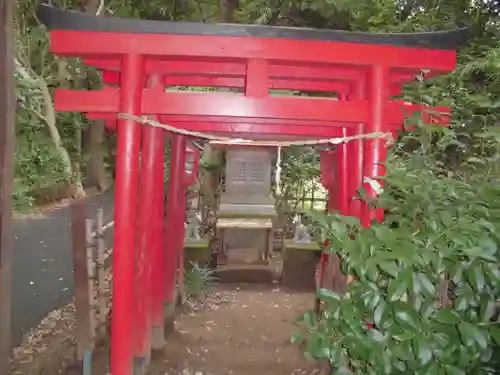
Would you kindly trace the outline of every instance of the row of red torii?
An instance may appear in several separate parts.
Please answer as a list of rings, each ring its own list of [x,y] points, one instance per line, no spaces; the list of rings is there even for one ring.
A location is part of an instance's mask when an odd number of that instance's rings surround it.
[[[415,34],[368,34],[292,28],[143,21],[92,16],[41,6],[39,17],[51,30],[51,51],[62,57],[81,57],[85,63],[103,71],[104,88],[91,91],[55,90],[55,110],[62,112],[84,112],[90,118],[102,118],[117,131],[117,143],[111,344],[111,375],[132,375],[136,363],[147,363],[152,348],[161,349],[165,341],[164,329],[173,323],[165,320],[164,307],[174,304],[176,277],[182,282],[182,260],[185,190],[185,168],[188,137],[176,132],[170,133],[171,153],[166,222],[163,232],[164,195],[163,186],[165,130],[159,127],[138,124],[131,116],[151,116],[158,121],[180,129],[258,141],[272,140],[285,141],[353,136],[383,132],[395,133],[402,128],[406,117],[427,108],[389,99],[400,94],[401,86],[420,77],[424,79],[452,71],[456,63],[456,48],[465,38],[466,30]],[[321,156],[322,181],[330,194],[329,209],[360,218],[364,226],[383,218],[383,212],[372,211],[360,201],[351,199],[365,179],[378,180],[384,173],[383,163],[387,156],[386,138],[360,139],[338,145],[334,151],[324,151]],[[338,99],[288,96],[269,96],[270,89],[338,93]],[[243,89],[243,94],[231,92],[172,92],[165,89],[170,86],[213,87]],[[449,108],[432,108],[434,115],[423,115],[425,123],[448,124]],[[377,196],[371,184],[364,184],[368,198]]]

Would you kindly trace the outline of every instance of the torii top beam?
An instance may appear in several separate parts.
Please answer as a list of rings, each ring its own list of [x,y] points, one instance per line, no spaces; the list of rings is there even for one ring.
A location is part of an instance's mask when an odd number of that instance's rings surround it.
[[[366,80],[372,66],[382,65],[390,68],[390,84],[386,105],[388,127],[403,124],[405,112],[416,110],[401,102],[389,101],[389,96],[397,94],[400,86],[420,75],[425,78],[454,70],[456,60],[455,48],[466,39],[468,29],[426,33],[390,34],[378,33],[374,34],[294,28],[151,21],[102,17],[59,10],[46,6],[40,6],[39,18],[51,29],[51,50],[58,55],[83,57],[84,61],[108,72],[108,81],[120,82],[121,57],[132,53],[143,56],[143,80],[154,74],[162,77],[162,87],[144,89],[141,95],[141,113],[170,117],[187,116],[189,125],[194,129],[205,120],[214,125],[209,130],[224,133],[231,130],[227,123],[241,123],[242,119],[251,124],[261,123],[266,133],[284,134],[285,128],[271,130],[273,124],[295,122],[323,127],[322,133],[334,128],[369,122],[371,114],[369,99],[357,98],[347,101],[329,98],[279,97],[269,95],[269,89],[278,89],[326,92],[334,91],[347,96]],[[55,103],[57,111],[75,111],[114,117],[119,112],[120,88],[106,88],[91,92],[56,89]],[[165,92],[164,87],[169,85],[188,86],[209,85],[213,87],[245,87],[245,96],[228,93],[181,93]],[[308,135],[305,125],[303,130],[294,134]],[[233,130],[241,132],[243,127]]]
[[[249,25],[238,25],[177,22],[148,21],[97,16],[60,10],[41,5],[39,15],[42,22],[53,31],[52,38],[52,51],[60,55],[92,57],[96,55],[113,57],[115,53],[128,54],[132,45],[135,53],[150,56],[181,56],[194,58],[209,57],[232,60],[261,59],[278,62],[291,61],[313,64],[320,62],[324,64],[367,65],[383,64],[393,67],[421,70],[426,69],[441,72],[450,72],[455,66],[455,50],[468,36],[468,29],[460,29],[448,31],[417,33],[364,33],[284,27],[272,27]],[[79,37],[68,43],[67,37],[72,34]],[[124,33],[130,34],[124,39]]]

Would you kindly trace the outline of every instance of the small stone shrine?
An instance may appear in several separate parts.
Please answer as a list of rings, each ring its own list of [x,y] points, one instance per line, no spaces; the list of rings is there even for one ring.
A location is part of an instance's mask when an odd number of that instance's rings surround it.
[[[276,216],[275,201],[271,194],[271,179],[273,155],[271,150],[263,147],[229,146],[226,152],[225,187],[220,198],[217,227],[224,243],[228,250],[228,263],[231,263],[231,255],[237,257],[247,250],[255,260],[267,260],[268,255],[272,248],[272,219]]]
[[[293,220],[293,224],[295,225],[294,236],[293,241],[301,243],[310,243],[311,241],[311,236],[307,228],[302,222],[302,218],[300,215],[296,215]]]
[[[201,224],[202,222],[200,213],[196,213],[190,217],[188,217],[185,226],[185,242],[192,241],[199,241],[201,238],[200,234],[201,228]]]
[[[282,286],[289,289],[298,290],[314,290],[316,286],[316,272],[321,248],[317,242],[313,239],[307,226],[303,224],[301,215],[296,215],[293,220],[294,228],[294,238],[289,240],[284,240],[282,253],[283,261],[281,280]]]
[[[226,213],[232,216],[240,214],[251,216],[271,216],[276,215],[275,204],[274,199],[271,195],[271,172],[272,154],[268,149],[264,148],[236,147],[232,147],[227,150],[226,155],[225,188],[220,200],[219,213],[224,217]]]

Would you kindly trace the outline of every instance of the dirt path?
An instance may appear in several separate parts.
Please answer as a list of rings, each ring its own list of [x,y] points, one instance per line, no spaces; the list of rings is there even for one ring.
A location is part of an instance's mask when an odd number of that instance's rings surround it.
[[[269,286],[258,286],[252,285],[231,290],[218,288],[210,299],[216,299],[203,309],[193,311],[178,318],[176,323],[177,333],[170,339],[164,359],[156,359],[152,364],[151,375],[232,375],[274,375],[311,374],[315,372],[315,366],[313,362],[306,359],[300,349],[290,344],[290,336],[297,329],[293,322],[313,305],[313,296],[308,293],[297,293],[289,294]]]

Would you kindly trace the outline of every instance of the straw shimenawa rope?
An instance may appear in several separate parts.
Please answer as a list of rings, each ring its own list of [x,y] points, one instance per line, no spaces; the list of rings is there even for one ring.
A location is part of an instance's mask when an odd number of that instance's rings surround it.
[[[276,194],[280,196],[281,190],[281,170],[282,148],[294,146],[312,146],[325,144],[336,145],[356,140],[367,139],[376,139],[380,138],[386,140],[386,146],[395,143],[391,132],[377,132],[344,137],[319,139],[303,141],[260,141],[245,139],[216,136],[218,135],[190,131],[161,123],[146,116],[137,116],[125,113],[121,113],[116,116],[121,119],[130,119],[142,124],[146,124],[155,127],[164,129],[173,133],[209,140],[211,144],[218,144],[233,145],[258,146],[277,147],[278,151],[275,168],[275,176]]]
[[[231,145],[265,146],[274,147],[309,146],[320,145],[325,144],[336,145],[356,140],[367,139],[376,139],[380,138],[386,140],[387,144],[392,144],[394,140],[391,132],[376,132],[351,136],[330,138],[306,140],[307,141],[261,141],[246,139],[226,137],[206,133],[190,131],[184,129],[161,123],[146,116],[137,116],[125,113],[121,113],[116,116],[120,119],[130,119],[142,124],[146,124],[155,127],[162,128],[166,130],[177,134],[204,139],[209,141],[213,144],[221,143]]]

